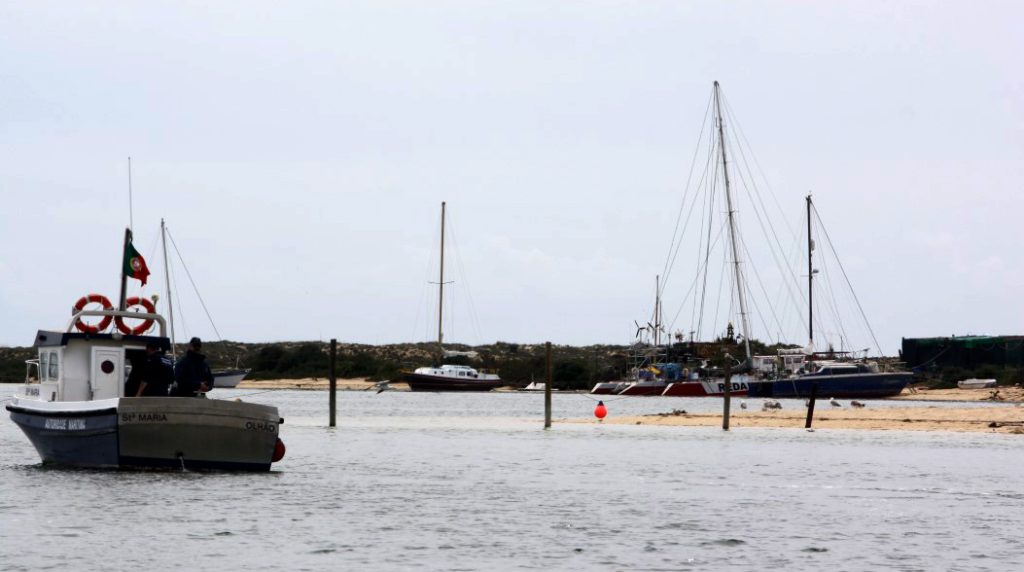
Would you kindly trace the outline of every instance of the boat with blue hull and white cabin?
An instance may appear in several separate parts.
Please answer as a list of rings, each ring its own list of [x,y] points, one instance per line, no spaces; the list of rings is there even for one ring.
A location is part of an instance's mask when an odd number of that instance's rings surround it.
[[[126,395],[126,383],[133,361],[139,362],[150,343],[168,351],[171,346],[164,318],[156,312],[154,303],[142,298],[124,298],[124,279],[118,310],[102,295],[92,294],[83,297],[75,307],[70,321],[63,331],[40,330],[33,341],[39,357],[30,361],[24,388],[5,405],[13,422],[21,428],[45,464],[92,468],[161,468],[266,471],[284,455],[284,445],[278,434],[283,420],[275,406],[198,397],[136,397]],[[144,312],[129,311],[132,306],[141,306]],[[85,318],[100,318],[99,323],[88,323]],[[156,335],[147,334],[154,325],[159,329]],[[99,303],[101,309],[88,309],[89,304]],[[128,320],[143,321],[132,328]],[[128,231],[125,245],[131,243]]]

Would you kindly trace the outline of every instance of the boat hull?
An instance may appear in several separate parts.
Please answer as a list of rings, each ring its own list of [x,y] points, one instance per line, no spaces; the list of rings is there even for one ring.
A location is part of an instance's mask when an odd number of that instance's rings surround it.
[[[628,383],[617,395],[644,396],[659,396],[664,392],[668,384],[662,381],[640,381]]]
[[[411,391],[424,392],[483,392],[490,391],[505,384],[501,380],[485,379],[456,379],[444,376],[435,376],[408,372],[403,374],[403,381],[407,383]]]
[[[750,397],[787,398],[809,398],[814,390],[814,384],[817,383],[816,394],[820,397],[851,398],[879,398],[899,395],[914,377],[912,373],[858,373],[842,375],[807,375],[795,378],[751,382],[749,392]]]
[[[264,405],[198,398],[144,397],[140,398],[119,398],[90,402],[39,402],[31,400],[17,400],[7,406],[13,420],[22,430],[36,449],[43,463],[90,468],[169,468],[262,471],[269,470],[278,440],[279,418],[276,408]]]
[[[590,393],[593,394],[617,394],[629,384],[626,382],[600,382],[593,387]]]
[[[696,381],[683,381],[670,383],[661,395],[673,397],[696,397],[723,396],[725,389],[724,379],[711,379]],[[738,396],[747,395],[749,390],[748,379],[731,379],[730,384],[730,394]]]
[[[213,372],[214,380],[213,388],[234,388],[247,376],[250,370],[246,369],[241,369],[239,370],[230,370]]]

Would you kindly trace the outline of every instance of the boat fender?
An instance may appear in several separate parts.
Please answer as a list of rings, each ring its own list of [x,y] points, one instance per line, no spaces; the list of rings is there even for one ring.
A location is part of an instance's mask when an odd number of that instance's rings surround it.
[[[123,317],[119,316],[115,320],[116,327],[123,333],[130,335],[140,335],[152,327],[154,319],[147,319],[134,328],[129,328],[124,322]],[[148,313],[156,313],[155,305],[148,299],[141,297],[131,297],[126,300],[126,308],[134,306],[143,306]]]
[[[74,306],[73,313],[81,312],[88,303],[96,303],[101,304],[104,310],[112,310],[113,308],[109,299],[100,294],[92,293],[80,298]],[[112,320],[112,316],[104,316],[100,322],[96,325],[91,325],[84,322],[81,317],[75,322],[75,327],[81,332],[94,334],[106,329],[110,324]]]
[[[277,438],[274,449],[273,456],[271,462],[277,462],[281,460],[285,455],[286,450],[285,446],[283,442],[280,438]]]

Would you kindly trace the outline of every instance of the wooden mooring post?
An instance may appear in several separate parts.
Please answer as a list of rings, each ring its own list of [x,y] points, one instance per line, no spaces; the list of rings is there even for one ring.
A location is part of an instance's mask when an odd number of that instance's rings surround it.
[[[724,373],[723,402],[723,419],[722,426],[723,430],[728,431],[730,422],[731,388],[731,357],[726,353],[726,363]]]
[[[337,388],[336,371],[337,343],[336,339],[331,339],[330,344],[329,375],[329,427],[336,427],[336,392]]]
[[[808,402],[808,409],[805,424],[805,429],[811,429],[818,387],[817,380],[812,383],[810,398]]]
[[[550,342],[546,342],[546,378],[544,394],[545,417],[544,428],[547,429],[551,427],[551,420],[552,400],[551,396],[552,388],[552,350]]]

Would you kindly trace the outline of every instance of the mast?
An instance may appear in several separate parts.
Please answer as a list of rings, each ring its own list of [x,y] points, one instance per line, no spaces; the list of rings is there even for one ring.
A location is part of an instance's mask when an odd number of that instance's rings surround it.
[[[812,237],[811,218],[812,202],[811,196],[809,193],[806,198],[807,212],[808,267],[808,333],[809,345],[812,351],[814,347],[813,340],[813,306],[812,302],[813,288],[813,276],[814,274],[812,262],[812,254],[814,249],[814,245]]]
[[[656,274],[656,299],[654,323],[654,341],[656,347],[660,345],[661,315],[660,284],[660,276]]]
[[[445,227],[445,215],[446,203],[442,201],[441,220],[440,247],[440,265],[439,288],[438,334],[438,339],[439,351],[443,351],[443,298],[444,276],[444,249]]]
[[[175,356],[175,344],[174,325],[173,310],[168,259],[166,245],[166,232],[164,219],[161,219],[161,239],[163,252],[165,271],[166,291],[170,329],[171,349],[171,354],[172,360]]]
[[[734,272],[740,308],[741,325],[743,329],[744,346],[747,364],[751,362],[751,354],[749,342],[749,325],[737,244],[735,221],[735,213],[732,202],[730,183],[727,167],[726,149],[724,135],[724,123],[721,110],[720,99],[720,90],[719,83],[715,80],[714,87],[715,107],[716,111],[719,135],[719,142],[728,213],[730,242],[734,261]]]

